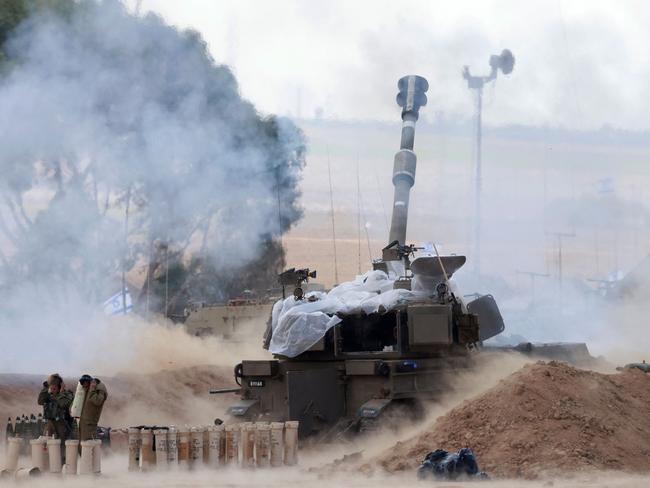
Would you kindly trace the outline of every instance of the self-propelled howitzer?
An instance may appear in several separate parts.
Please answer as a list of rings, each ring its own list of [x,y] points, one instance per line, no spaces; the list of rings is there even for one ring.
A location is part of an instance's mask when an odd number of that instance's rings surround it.
[[[341,284],[327,293],[302,293],[301,283],[309,278],[309,270],[290,270],[295,292],[275,304],[265,339],[266,346],[275,356],[270,360],[244,360],[235,367],[235,378],[239,386],[240,400],[230,407],[229,414],[239,420],[264,421],[300,420],[300,436],[361,431],[381,425],[383,420],[393,417],[390,412],[416,417],[421,413],[423,401],[436,399],[449,388],[456,372],[471,366],[473,353],[481,342],[503,331],[504,324],[494,299],[486,294],[466,304],[450,278],[465,262],[465,256],[442,256],[437,253],[416,257],[420,249],[406,242],[410,191],[415,182],[417,159],[414,149],[415,130],[420,108],[427,104],[428,81],[419,76],[406,76],[399,80],[397,102],[401,109],[402,124],[400,148],[395,156],[393,174],[394,200],[389,238],[381,259],[374,262],[372,270],[351,282]],[[289,283],[285,272],[282,285]]]

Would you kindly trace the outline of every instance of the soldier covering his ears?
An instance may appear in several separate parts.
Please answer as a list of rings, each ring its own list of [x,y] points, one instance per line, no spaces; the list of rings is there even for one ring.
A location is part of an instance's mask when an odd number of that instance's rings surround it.
[[[49,376],[47,380],[43,383],[43,387],[38,397],[37,403],[43,407],[43,417],[46,422],[45,434],[54,436],[61,440],[61,449],[62,461],[65,462],[65,440],[71,438],[73,433],[73,421],[69,412],[74,396],[70,390],[67,390],[61,376],[55,373]]]
[[[79,440],[82,441],[96,439],[96,433],[103,406],[108,396],[106,386],[98,378],[94,378],[86,374],[80,378],[79,382],[85,391],[85,395],[79,423]]]

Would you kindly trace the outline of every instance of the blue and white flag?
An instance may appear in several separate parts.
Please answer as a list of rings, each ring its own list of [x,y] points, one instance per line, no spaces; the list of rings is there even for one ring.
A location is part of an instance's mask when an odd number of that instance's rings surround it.
[[[123,292],[120,291],[104,302],[103,307],[106,314],[110,316],[119,315],[125,315],[131,312],[133,307],[131,297],[127,287]]]

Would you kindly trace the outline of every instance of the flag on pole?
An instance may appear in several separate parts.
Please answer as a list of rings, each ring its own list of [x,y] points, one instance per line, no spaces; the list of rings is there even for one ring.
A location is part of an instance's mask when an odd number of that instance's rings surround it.
[[[119,315],[125,315],[131,312],[133,307],[131,297],[127,287],[125,287],[123,291],[119,291],[109,299],[104,302],[103,307],[105,313],[110,316]]]

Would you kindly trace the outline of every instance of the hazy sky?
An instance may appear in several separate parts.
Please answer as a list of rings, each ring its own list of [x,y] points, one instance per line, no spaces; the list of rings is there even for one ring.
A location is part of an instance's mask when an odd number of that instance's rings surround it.
[[[512,123],[557,125],[580,129],[597,128],[605,124],[627,129],[649,129],[650,90],[649,85],[650,1],[509,1],[446,1],[256,0],[142,0],[141,12],[156,11],[172,24],[200,30],[216,60],[232,65],[241,85],[242,93],[264,111],[311,117],[319,106],[327,117],[395,120],[395,82],[401,75],[415,73],[426,76],[430,82],[430,104],[425,116],[443,112],[449,117],[468,118],[472,113],[472,100],[459,72],[466,63],[476,72],[488,71],[488,57],[506,47],[513,51],[517,61],[513,74],[485,91],[485,122],[494,125]],[[138,0],[125,0],[132,9]]]

